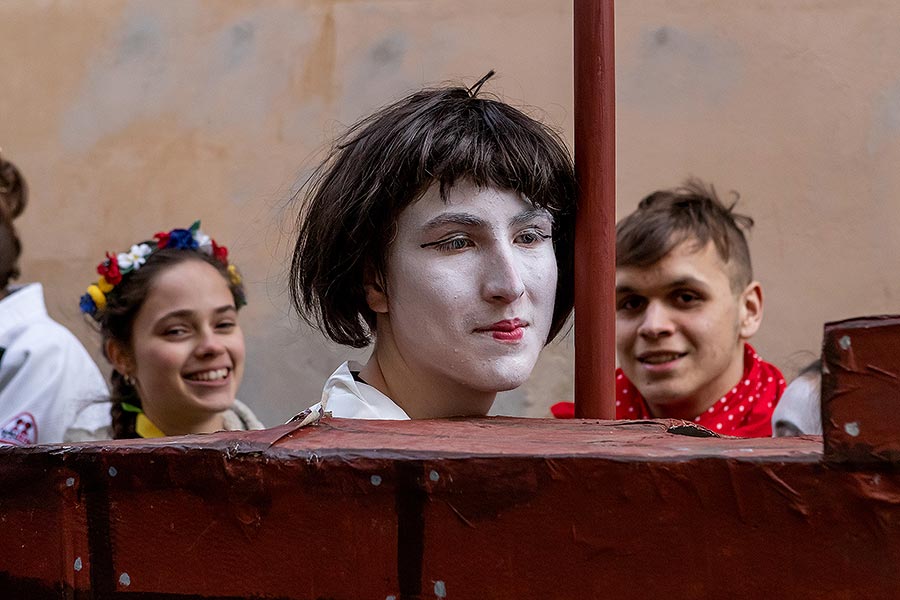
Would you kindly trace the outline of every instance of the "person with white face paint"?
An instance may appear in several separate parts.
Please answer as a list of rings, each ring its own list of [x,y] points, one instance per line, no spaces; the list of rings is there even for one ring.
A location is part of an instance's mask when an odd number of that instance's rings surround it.
[[[560,332],[573,307],[573,235],[575,211],[575,181],[571,157],[557,134],[520,111],[494,99],[478,97],[478,90],[491,73],[471,88],[451,87],[419,91],[357,123],[339,141],[308,183],[291,270],[292,300],[300,315],[334,341],[357,348],[375,344],[365,365],[344,364],[326,381],[320,406],[339,418],[410,419],[486,415],[498,392],[513,389],[527,381],[543,346]]]

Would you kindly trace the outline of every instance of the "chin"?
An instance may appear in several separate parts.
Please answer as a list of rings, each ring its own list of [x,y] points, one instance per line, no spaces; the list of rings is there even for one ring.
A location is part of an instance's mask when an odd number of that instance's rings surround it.
[[[195,400],[195,404],[204,411],[211,413],[219,413],[229,409],[233,406],[235,400],[235,396],[226,396],[228,397],[214,398],[203,398]]]
[[[500,361],[484,371],[473,375],[471,379],[474,383],[470,387],[481,392],[500,392],[513,390],[524,384],[530,376],[534,366],[534,361],[528,361],[525,365],[518,361]]]
[[[677,403],[690,396],[688,392],[681,390],[667,388],[660,386],[658,387],[652,386],[645,391],[639,390],[646,401],[660,405],[664,405]]]

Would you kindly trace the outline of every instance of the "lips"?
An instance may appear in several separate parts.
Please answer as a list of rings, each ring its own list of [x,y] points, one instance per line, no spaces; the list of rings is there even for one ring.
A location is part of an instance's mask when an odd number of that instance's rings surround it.
[[[216,382],[225,379],[229,376],[231,369],[226,367],[215,369],[209,369],[195,372],[185,375],[184,378],[190,381],[197,382]]]
[[[495,340],[509,342],[513,342],[523,339],[525,328],[530,324],[517,318],[496,322],[486,327],[476,329],[477,332],[490,333]]]
[[[679,359],[687,355],[687,352],[661,351],[644,352],[637,356],[637,360],[642,364],[651,366],[667,364]]]

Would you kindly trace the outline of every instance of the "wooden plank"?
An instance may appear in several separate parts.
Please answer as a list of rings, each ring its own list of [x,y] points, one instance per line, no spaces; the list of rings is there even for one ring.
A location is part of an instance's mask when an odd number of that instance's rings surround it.
[[[295,430],[289,425],[267,431],[3,450],[0,462],[0,517],[6,539],[35,540],[15,561],[2,560],[0,586],[3,597],[162,598],[580,598],[587,597],[756,598],[763,597],[890,598],[900,586],[900,472],[854,470],[822,461],[821,438],[771,439],[700,438],[667,433],[678,422],[486,419],[404,422],[327,419],[318,426]],[[87,580],[73,579],[71,560],[59,558],[63,539],[89,558]]]
[[[870,463],[900,462],[900,316],[875,316],[850,319],[826,324],[823,343],[822,419],[826,460],[837,462]]]

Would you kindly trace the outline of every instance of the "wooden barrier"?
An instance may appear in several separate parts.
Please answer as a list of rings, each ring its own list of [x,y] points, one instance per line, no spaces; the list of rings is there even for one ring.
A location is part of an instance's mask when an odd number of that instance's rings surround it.
[[[900,462],[900,316],[877,316],[857,318],[826,324],[823,343],[822,423],[825,440],[825,456],[829,461],[859,463]]]
[[[822,460],[820,438],[742,440],[677,434],[713,434],[682,422],[650,421],[617,422],[490,418],[474,420],[383,422],[330,419],[296,431],[289,425],[259,432],[11,449],[0,452],[0,598],[278,598],[285,599],[516,598],[891,598],[900,587],[900,474],[891,469],[852,469]]]

